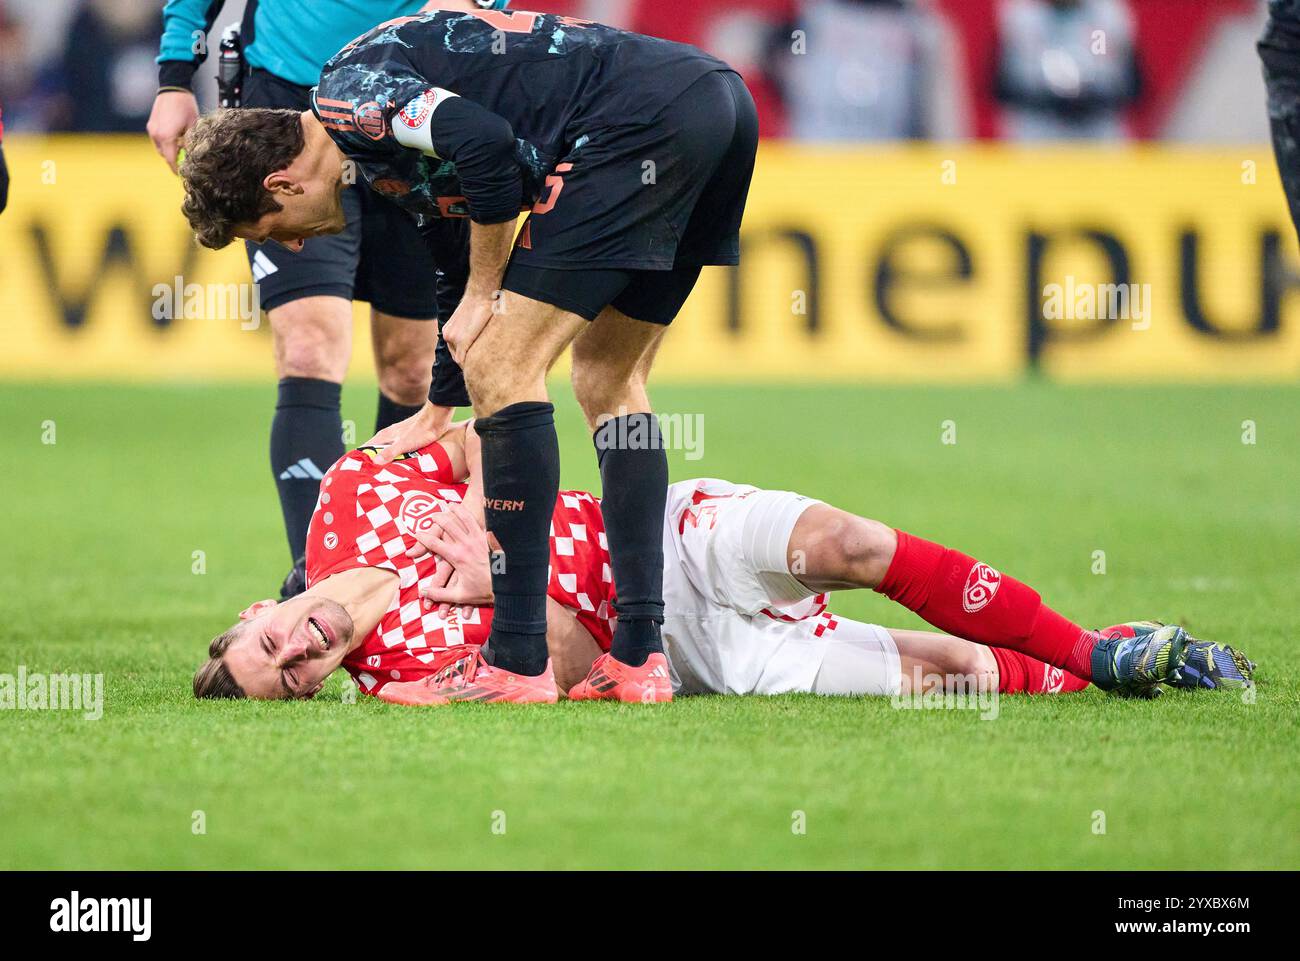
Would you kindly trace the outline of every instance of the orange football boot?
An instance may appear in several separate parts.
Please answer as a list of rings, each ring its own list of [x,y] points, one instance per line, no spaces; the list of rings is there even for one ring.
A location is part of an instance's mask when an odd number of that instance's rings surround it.
[[[573,687],[568,695],[571,700],[615,700],[627,703],[658,703],[671,702],[673,698],[672,685],[666,657],[661,653],[651,654],[643,665],[635,667],[620,662],[606,652],[596,659],[586,679]]]
[[[465,652],[429,676],[416,681],[387,684],[376,695],[386,701],[410,706],[441,705],[459,701],[514,703],[557,703],[558,693],[551,662],[547,663],[546,670],[538,676],[521,675],[492,666],[483,659],[477,647],[468,647]]]

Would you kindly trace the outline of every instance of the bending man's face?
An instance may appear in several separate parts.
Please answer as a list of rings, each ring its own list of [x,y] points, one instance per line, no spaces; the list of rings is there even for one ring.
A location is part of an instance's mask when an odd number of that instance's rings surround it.
[[[266,214],[256,223],[240,225],[235,231],[235,236],[261,244],[273,240],[294,252],[300,252],[309,238],[341,233],[346,227],[346,215],[342,201],[343,182],[341,178],[331,183],[306,181],[294,183],[276,193],[276,200],[282,204],[282,209]],[[267,181],[283,175],[274,173]]]
[[[260,601],[242,613],[237,637],[226,650],[224,660],[227,669],[249,698],[260,699],[310,698],[319,692],[328,676],[339,667],[347,653],[354,631],[353,621],[342,606],[326,598],[304,594],[286,602]]]

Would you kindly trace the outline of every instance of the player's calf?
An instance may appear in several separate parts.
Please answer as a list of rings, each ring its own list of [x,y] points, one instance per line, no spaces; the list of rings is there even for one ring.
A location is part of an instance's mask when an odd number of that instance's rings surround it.
[[[405,319],[372,309],[371,316],[371,333],[376,372],[381,397],[386,399],[395,407],[407,408],[403,415],[387,421],[392,423],[414,413],[423,405],[429,394],[430,372],[435,360],[437,344],[437,321]],[[377,425],[377,431],[388,424]]]
[[[662,656],[661,626],[664,619],[662,523],[667,498],[668,466],[658,419],[653,413],[644,387],[649,368],[664,329],[661,325],[636,320],[607,307],[573,343],[573,376],[575,394],[592,429],[602,481],[602,505],[617,597],[614,607],[619,619],[611,643],[611,657],[629,669],[642,667],[654,655]]]
[[[559,486],[559,448],[551,405],[546,398],[544,379],[547,369],[577,331],[582,320],[552,306],[503,293],[500,308],[469,346],[464,365],[466,384],[479,416],[474,426],[481,443],[485,524],[501,546],[501,563],[493,565],[492,579],[496,610],[488,646],[495,666],[520,675],[540,675],[547,665],[546,608],[549,555],[548,531]]]
[[[609,306],[573,341],[571,378],[575,396],[583,410],[590,429],[595,430],[603,418],[628,413],[651,411],[646,385],[653,360],[666,328],[661,325],[632,319]]]

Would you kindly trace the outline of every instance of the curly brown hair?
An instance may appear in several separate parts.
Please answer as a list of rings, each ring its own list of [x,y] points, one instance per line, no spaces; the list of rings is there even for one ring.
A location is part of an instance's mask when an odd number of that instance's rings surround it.
[[[246,697],[246,693],[234,678],[225,663],[224,656],[227,649],[239,635],[239,624],[212,639],[209,649],[209,659],[200,666],[194,675],[193,684],[194,696],[199,699],[241,699]]]
[[[287,168],[306,146],[300,112],[286,109],[243,108],[219,110],[201,118],[190,131],[184,144],[185,158],[179,168],[186,194],[182,210],[201,245],[218,250],[231,244],[238,225],[254,223],[265,215],[283,208],[262,183],[268,174]]]

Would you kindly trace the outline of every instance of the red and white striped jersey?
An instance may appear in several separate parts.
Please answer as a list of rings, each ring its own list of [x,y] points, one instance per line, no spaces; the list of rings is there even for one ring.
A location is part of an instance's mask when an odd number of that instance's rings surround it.
[[[436,610],[425,610],[419,595],[420,586],[431,579],[437,562],[430,554],[413,561],[405,552],[417,543],[411,532],[429,523],[428,517],[461,500],[467,487],[453,482],[451,463],[442,447],[435,443],[382,467],[375,463],[373,447],[347,453],[326,473],[308,533],[306,559],[308,586],[342,571],[368,566],[393,571],[398,577],[394,597],[379,624],[342,663],[364,692],[373,694],[390,681],[413,681],[438,669],[449,649],[485,643],[490,631],[492,608],[475,608],[469,616],[440,617]],[[614,593],[606,536],[598,499],[589,493],[566,491],[558,496],[551,525],[549,597],[571,610],[604,650],[609,650]]]

